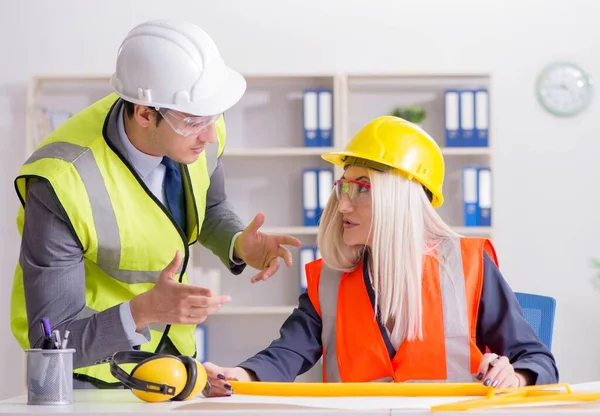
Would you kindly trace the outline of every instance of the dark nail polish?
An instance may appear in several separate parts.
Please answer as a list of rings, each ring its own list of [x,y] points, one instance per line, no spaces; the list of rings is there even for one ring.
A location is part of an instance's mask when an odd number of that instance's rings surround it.
[[[223,374],[219,374],[218,373],[217,378],[221,380],[225,380],[225,376]]]
[[[230,384],[226,383],[225,382],[224,386],[226,389],[231,390],[232,390],[232,386]]]
[[[483,385],[484,383],[484,386],[489,386],[491,382],[492,381],[488,378],[484,381]]]
[[[481,372],[477,374],[476,377],[477,380],[481,380],[483,377],[483,372],[482,374]]]
[[[492,382],[492,387],[494,388],[499,384],[498,380],[494,380],[493,384]]]

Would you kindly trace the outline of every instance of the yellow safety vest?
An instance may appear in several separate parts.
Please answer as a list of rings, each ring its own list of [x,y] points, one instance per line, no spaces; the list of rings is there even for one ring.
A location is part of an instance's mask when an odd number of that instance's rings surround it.
[[[186,269],[189,258],[189,246],[197,241],[204,218],[209,178],[225,145],[226,133],[223,117],[217,123],[218,144],[209,145],[195,163],[183,166],[183,178],[186,202],[187,231],[180,230],[170,213],[158,202],[135,172],[111,146],[102,129],[119,97],[112,93],[75,115],[52,132],[23,165],[15,182],[18,195],[24,206],[27,198],[26,180],[31,177],[41,178],[49,183],[83,251],[86,285],[86,308],[77,318],[82,318],[117,305],[151,289],[160,273],[169,263],[178,249],[184,256],[178,280],[187,283]],[[181,354],[191,356],[195,354],[194,325],[154,325],[150,325],[151,341],[139,347],[145,351],[158,351],[166,334]],[[28,327],[21,266],[17,264],[13,282],[11,304],[11,330],[22,348],[29,348]],[[75,373],[111,384],[121,384],[110,373],[108,364],[102,362],[88,367],[76,369]],[[18,229],[22,235],[24,212],[21,206],[17,220]]]

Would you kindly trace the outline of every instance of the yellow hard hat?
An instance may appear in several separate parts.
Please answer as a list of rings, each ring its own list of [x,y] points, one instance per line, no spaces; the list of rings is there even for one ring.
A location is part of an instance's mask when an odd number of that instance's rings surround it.
[[[395,169],[403,173],[411,180],[416,180],[433,194],[432,203],[434,208],[440,207],[444,200],[442,190],[445,168],[443,156],[440,147],[426,132],[416,125],[401,118],[392,116],[383,116],[373,120],[363,127],[348,143],[343,151],[324,153],[321,158],[336,165],[344,167],[349,164],[357,164],[384,171]]]

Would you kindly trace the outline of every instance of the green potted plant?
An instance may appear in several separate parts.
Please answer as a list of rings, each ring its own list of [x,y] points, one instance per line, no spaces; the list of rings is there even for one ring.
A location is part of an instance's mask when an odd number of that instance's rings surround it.
[[[416,105],[412,105],[407,107],[398,107],[393,110],[391,114],[393,116],[399,117],[406,120],[418,125],[423,122],[426,116],[426,111],[423,107]]]

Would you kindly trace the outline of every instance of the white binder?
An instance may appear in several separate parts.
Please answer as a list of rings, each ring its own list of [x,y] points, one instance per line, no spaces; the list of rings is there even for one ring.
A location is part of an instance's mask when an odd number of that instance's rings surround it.
[[[475,146],[475,98],[474,91],[470,90],[462,90],[460,93],[460,147],[471,147]]]
[[[303,100],[304,111],[303,117],[304,123],[304,143],[305,147],[315,147],[319,146],[318,129],[318,92],[314,90],[304,90],[304,102]]]
[[[463,189],[464,219],[464,225],[468,227],[478,225],[478,211],[479,207],[478,198],[478,167],[463,167],[463,179],[462,183]]]
[[[318,169],[305,169],[303,172],[303,183],[302,187],[303,201],[304,223],[305,226],[318,226],[318,211],[319,207],[318,202]]]
[[[333,188],[333,170],[323,168],[325,169],[319,169],[318,176],[318,213],[319,221],[325,208]]]
[[[319,90],[318,113],[318,134],[319,138],[318,142],[318,146],[324,147],[328,147],[332,146],[333,124],[333,100],[332,91],[328,90]]]
[[[489,143],[489,95],[487,89],[480,89],[475,92],[475,136],[474,145],[480,147],[488,147]]]
[[[478,210],[478,226],[491,226],[492,202],[492,192],[491,169],[486,167],[487,168],[480,168],[478,174],[478,201],[479,205]]]
[[[446,147],[457,147],[461,145],[460,140],[460,100],[458,90],[447,90],[445,93],[445,131]]]
[[[300,273],[300,292],[303,293],[307,288],[307,279],[305,266],[309,263],[315,260],[315,248],[311,246],[305,246],[300,248],[299,253],[300,261],[299,259]]]

